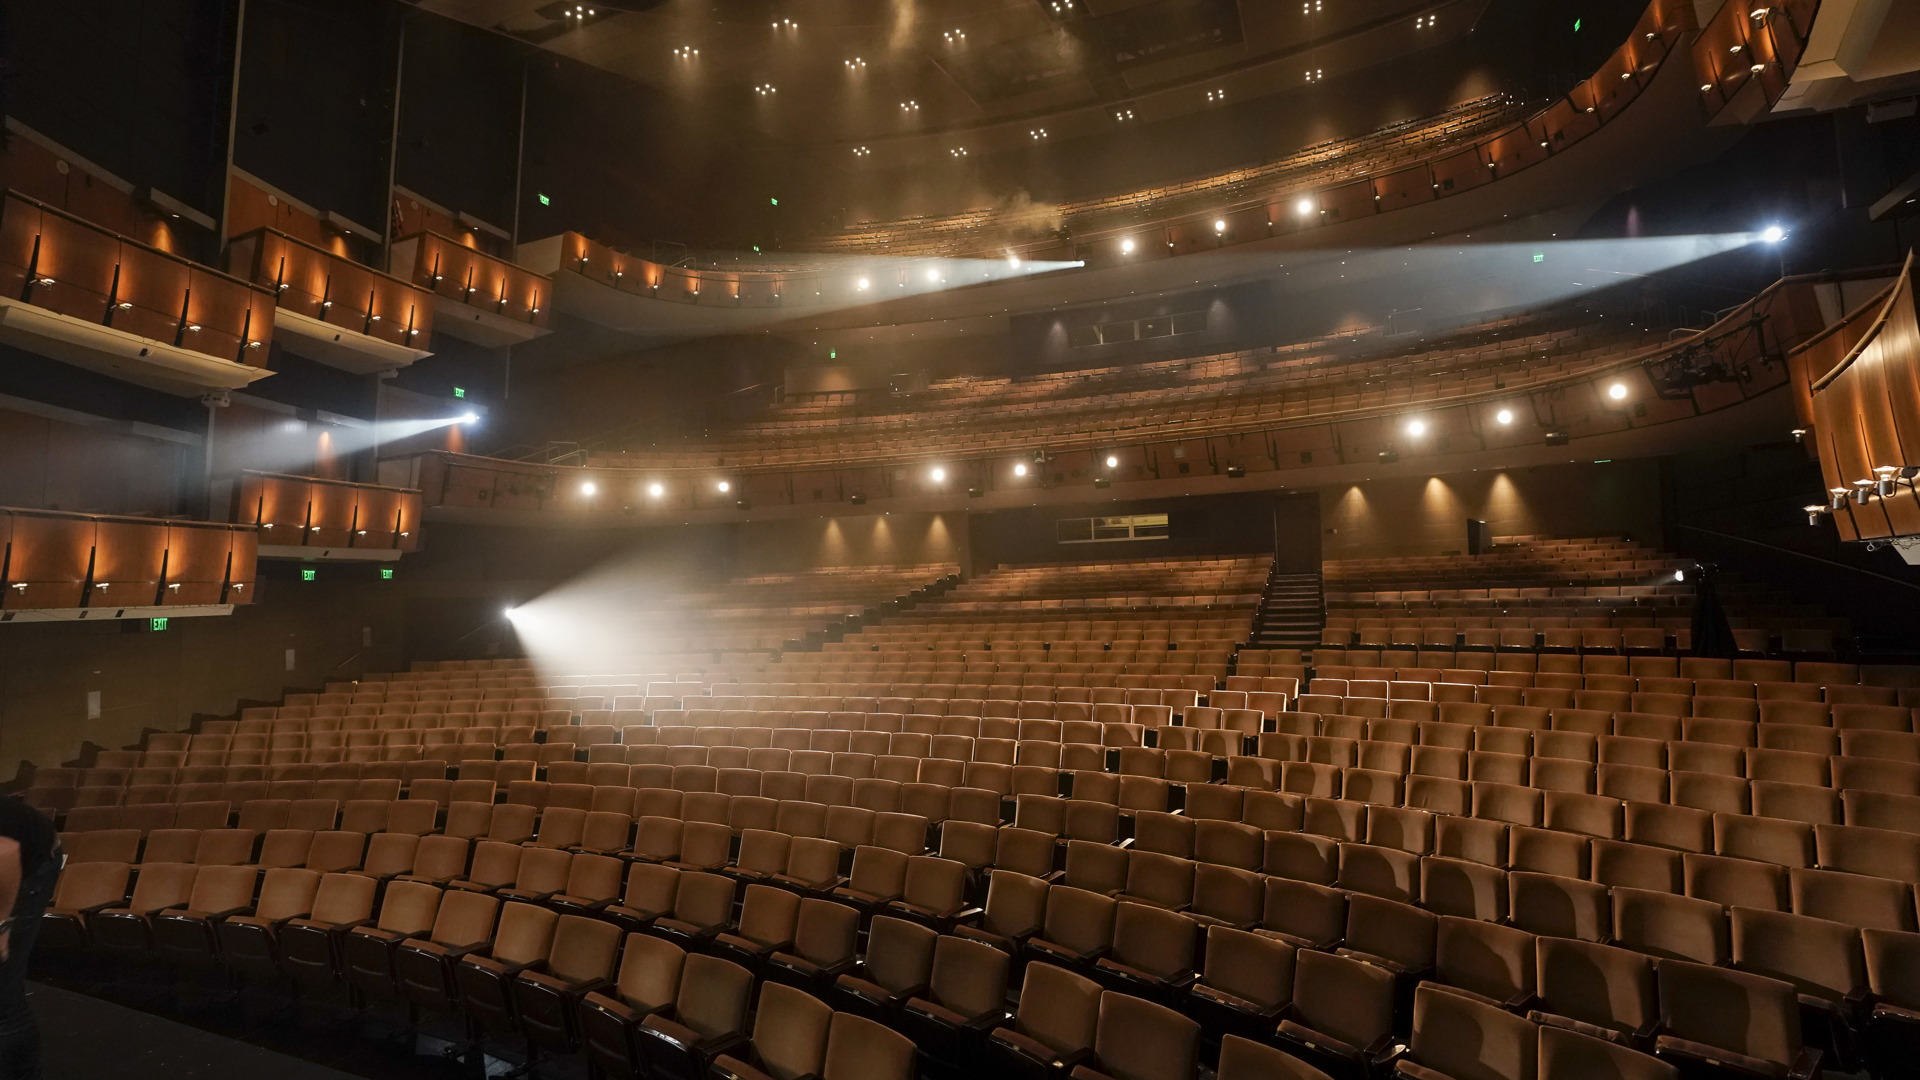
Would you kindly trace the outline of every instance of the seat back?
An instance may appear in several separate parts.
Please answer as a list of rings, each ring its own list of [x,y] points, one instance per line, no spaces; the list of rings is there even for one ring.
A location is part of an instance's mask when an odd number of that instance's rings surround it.
[[[624,943],[614,991],[620,1000],[639,1011],[652,1012],[673,1004],[678,994],[682,970],[687,955],[681,948],[662,938],[635,932],[628,934]]]
[[[939,935],[931,928],[901,919],[879,916],[871,921],[863,964],[868,979],[890,992],[895,993],[927,984],[930,975],[935,945]]]
[[[679,1023],[706,1039],[742,1031],[745,1025],[749,1000],[754,982],[752,974],[737,964],[702,954],[686,955],[682,968],[674,1014]]]
[[[1100,997],[1094,1051],[1106,1069],[1122,1080],[1193,1080],[1197,1070],[1200,1025],[1173,1010],[1138,997],[1110,991]]]
[[[602,920],[564,914],[556,921],[548,954],[549,970],[553,975],[575,984],[607,978],[613,973],[620,944],[620,928]]]
[[[806,992],[775,982],[766,982],[762,988],[752,1033],[752,1044],[764,1072],[774,1080],[790,1080],[797,1077],[820,1074],[824,1065],[833,1009]]]
[[[1534,1080],[1537,1072],[1538,1027],[1527,1019],[1434,986],[1420,986],[1415,995],[1412,1049],[1418,1063],[1457,1080]]]
[[[1015,1021],[1016,1030],[1065,1057],[1091,1048],[1094,1043],[1102,991],[1098,983],[1054,965],[1036,962],[1027,965]]]
[[[849,1013],[833,1013],[820,1080],[910,1080],[915,1074],[916,1048],[912,1040],[874,1021]]]

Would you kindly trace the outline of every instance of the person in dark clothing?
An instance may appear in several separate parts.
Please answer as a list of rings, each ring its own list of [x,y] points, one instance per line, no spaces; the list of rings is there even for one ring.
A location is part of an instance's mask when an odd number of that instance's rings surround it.
[[[0,1080],[40,1080],[40,1037],[26,996],[25,985],[30,956],[43,913],[49,904],[64,860],[53,821],[16,797],[0,796],[0,911],[8,914],[0,923]]]

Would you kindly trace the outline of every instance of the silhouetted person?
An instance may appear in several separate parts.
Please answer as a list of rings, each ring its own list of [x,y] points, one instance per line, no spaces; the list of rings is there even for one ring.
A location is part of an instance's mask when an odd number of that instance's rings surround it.
[[[25,983],[32,949],[42,916],[51,899],[64,860],[53,821],[17,797],[0,797],[0,911],[8,914],[0,924],[0,1080],[38,1080],[41,1076],[39,1034],[25,992]]]

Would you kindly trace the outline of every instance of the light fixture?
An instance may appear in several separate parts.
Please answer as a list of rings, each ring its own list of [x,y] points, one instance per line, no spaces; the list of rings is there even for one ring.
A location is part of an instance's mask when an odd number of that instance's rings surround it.
[[[1608,397],[1615,401],[1623,401],[1628,395],[1628,388],[1623,382],[1615,382],[1609,386],[1607,391]]]
[[[1897,493],[1897,482],[1896,475],[1899,470],[1892,466],[1875,467],[1876,478],[1875,483],[1875,492],[1883,498],[1889,498]]]
[[[1511,425],[1513,418],[1513,414],[1511,410],[1503,408],[1497,412],[1495,418],[1497,422],[1502,425]]]
[[[1134,112],[1130,109],[1116,110],[1114,115],[1116,122],[1123,122],[1131,121],[1134,117]]]
[[[1306,197],[1302,197],[1296,203],[1295,209],[1297,214],[1303,217],[1310,215],[1314,212],[1315,206],[1312,200]]]
[[[1016,255],[1009,255],[1008,260],[1010,268],[1019,269],[1021,265],[1021,259]]]
[[[477,423],[479,419],[479,414],[472,412],[468,412],[461,415],[459,422],[466,425],[471,425]]]
[[[581,495],[591,497],[597,493],[597,485],[591,481],[585,481],[580,484],[579,491]]]
[[[728,493],[731,489],[730,481],[724,480],[719,480],[716,485],[717,491],[721,493]]]
[[[1013,475],[1017,477],[1025,477],[1028,472],[1028,467],[1025,462],[1017,463],[1013,466]]]
[[[1213,224],[1215,233],[1224,233],[1227,226],[1224,219],[1216,219]]]
[[[648,486],[648,494],[654,498],[659,498],[664,495],[665,489],[662,484],[656,482]]]
[[[926,272],[926,279],[931,283],[938,283],[941,279],[938,268],[929,268]]]
[[[855,289],[863,291],[869,288],[870,283],[868,279],[863,277],[857,280]]]
[[[1829,506],[1831,510],[1837,511],[1843,508],[1848,498],[1848,490],[1844,488],[1832,488],[1829,493],[1830,497]]]
[[[1045,128],[1030,129],[1030,137],[1036,141],[1044,140],[1048,134]]]
[[[1673,579],[1677,582],[1684,582],[1686,579],[1685,569],[1676,569],[1673,573]]]
[[[1110,469],[1118,467],[1119,461],[1118,456],[1109,454],[1105,457],[1104,462],[1105,466]]]
[[[1856,505],[1865,505],[1870,501],[1874,488],[1874,481],[1869,479],[1855,480],[1855,486],[1850,495]]]
[[[1764,228],[1760,235],[1762,241],[1769,244],[1773,244],[1781,242],[1787,236],[1786,229],[1775,223]]]
[[[1811,504],[1802,508],[1807,514],[1809,526],[1816,526],[1820,524],[1822,516],[1829,510],[1826,506],[1815,504]]]
[[[929,473],[930,479],[937,484],[944,483],[947,478],[947,474],[944,468],[936,466],[931,469]]]
[[[514,607],[510,606],[502,609],[502,617],[510,622],[516,620],[518,613],[518,609]]]
[[[852,153],[856,156],[862,157],[869,156],[870,150],[864,146],[853,148]]]
[[[1410,436],[1418,438],[1424,435],[1427,430],[1427,426],[1424,420],[1419,419],[1415,419],[1408,422],[1406,426],[1406,431]]]

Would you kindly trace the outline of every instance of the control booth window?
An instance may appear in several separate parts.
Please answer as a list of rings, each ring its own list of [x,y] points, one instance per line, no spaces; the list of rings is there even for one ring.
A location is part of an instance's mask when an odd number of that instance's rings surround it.
[[[1063,544],[1112,542],[1167,539],[1169,535],[1169,523],[1167,513],[1063,519],[1057,521],[1057,541]]]

